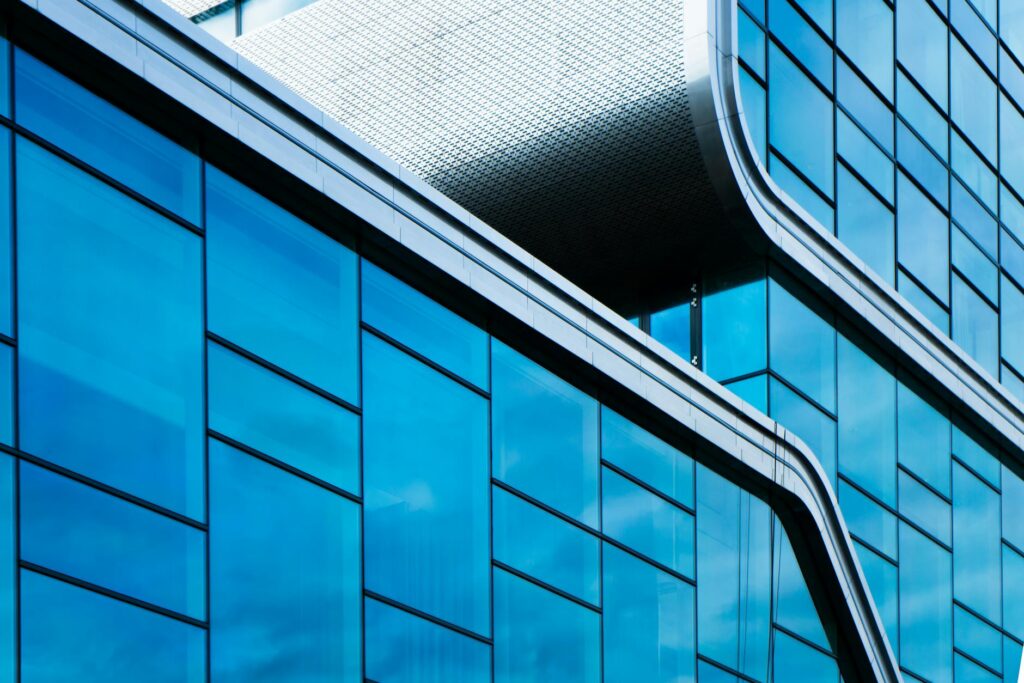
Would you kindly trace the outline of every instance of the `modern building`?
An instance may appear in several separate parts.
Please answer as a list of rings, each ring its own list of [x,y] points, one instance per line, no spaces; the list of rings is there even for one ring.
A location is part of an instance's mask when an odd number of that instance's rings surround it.
[[[13,0],[2,5],[0,152],[9,182],[3,184],[0,319],[0,682],[564,682],[1017,681],[1024,635],[1024,143],[1024,6],[1013,0],[789,0],[513,1],[310,1],[100,0]]]

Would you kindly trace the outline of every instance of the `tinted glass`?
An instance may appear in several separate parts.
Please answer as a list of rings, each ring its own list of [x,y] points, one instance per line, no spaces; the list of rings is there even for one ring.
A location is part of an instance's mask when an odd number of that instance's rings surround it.
[[[622,469],[660,492],[689,507],[693,508],[694,466],[692,459],[646,431],[607,408],[602,406],[601,421],[602,458]]]
[[[897,77],[897,99],[899,113],[936,153],[944,160],[948,160],[949,152],[949,127],[947,121],[940,111],[935,108],[913,82],[912,83],[901,71]]]
[[[770,412],[771,416],[802,440],[816,456],[830,481],[835,482],[836,470],[836,422],[830,417],[773,377],[770,384],[771,397]]]
[[[960,278],[953,276],[952,338],[993,377],[998,377],[999,337],[999,322],[997,312]]]
[[[1018,638],[1024,638],[1024,593],[1019,589],[1024,583],[1024,557],[1004,544],[1002,548],[1003,560],[1003,578],[1002,582],[1003,606],[1003,625],[1006,630]]]
[[[740,69],[740,90],[745,122],[753,143],[753,148],[762,164],[766,163],[768,157],[767,150],[767,97],[764,87],[754,79],[746,69]]]
[[[1002,637],[1001,633],[959,606],[954,606],[954,643],[955,647],[965,652],[979,661],[997,671],[1002,670]],[[1015,680],[1017,672],[1012,665],[1006,671],[1014,676],[1009,680]]]
[[[950,465],[951,427],[944,408],[937,408],[935,399],[928,400],[903,381],[898,386],[898,461],[945,496],[950,495]]]
[[[213,167],[207,170],[207,244],[208,312],[210,330],[331,393],[355,403],[357,395],[357,353],[358,335],[357,260],[353,252]]]
[[[688,363],[691,359],[691,307],[689,301],[677,306],[651,314],[650,319],[650,335],[683,358]]]
[[[16,595],[16,573],[17,549],[15,543],[16,532],[15,523],[15,460],[5,454],[0,457],[0,663],[0,682],[13,683],[16,679],[16,638],[17,624]]]
[[[838,496],[844,518],[850,532],[877,550],[893,559],[897,558],[897,520],[896,516],[854,487],[840,479],[838,487]]]
[[[483,397],[369,334],[364,337],[364,409],[365,571],[368,588],[457,625],[485,635],[489,633],[489,502],[487,401]]]
[[[171,509],[197,517],[202,514],[203,421],[202,378],[203,330],[201,291],[201,242],[195,235],[32,144],[18,140],[19,383],[20,445],[27,451]]]
[[[838,212],[837,237],[884,280],[892,284],[895,270],[895,220],[892,212],[858,180],[842,166],[838,168]]]
[[[997,138],[997,86],[957,38],[951,39],[950,72],[951,89],[950,94],[950,117],[975,145],[986,158],[993,162],[996,158]]]
[[[1024,372],[1024,343],[1020,343],[1024,338],[1024,292],[1003,275],[1001,279],[1002,307],[1000,313],[1000,334],[1002,342],[1002,357],[1019,370]]]
[[[1024,147],[1024,115],[1003,95],[1000,99],[1000,124],[999,131],[1001,174],[1020,192],[1024,192],[1024,156],[1016,152]]]
[[[787,535],[781,524],[775,521],[775,539],[773,551],[773,616],[776,623],[822,647],[828,648],[829,643],[801,570]]]
[[[893,12],[883,0],[839,0],[836,4],[836,37],[838,46],[860,69],[885,96],[891,100],[893,96]]]
[[[972,469],[975,474],[979,475],[997,489],[1000,487],[1000,466],[999,461],[994,454],[995,448],[972,430],[970,434],[954,424],[952,442],[954,455],[962,462]]]
[[[948,44],[947,39],[948,29],[926,0],[901,0],[897,5],[897,57],[936,102],[945,110],[948,91],[947,74]]]
[[[898,587],[898,571],[896,566],[865,546],[855,542],[858,558],[873,599],[886,631],[887,637],[894,652],[898,652],[899,622]]]
[[[907,519],[946,545],[952,544],[952,525],[951,508],[949,504],[902,469],[899,473],[899,511]]]
[[[905,267],[941,301],[948,302],[949,280],[949,221],[931,201],[901,173],[898,182],[898,256],[900,264]]]
[[[771,176],[780,189],[813,219],[818,221],[826,232],[833,233],[835,219],[833,206],[809,183],[793,169],[791,165],[773,152],[769,157],[768,169]]]
[[[790,4],[788,0],[769,0],[769,14],[770,28],[777,38],[781,40],[803,65],[807,67],[826,88],[831,90],[833,81],[832,49]]]
[[[14,348],[6,344],[0,343],[0,442],[9,445],[14,445],[15,422],[14,411],[14,376],[16,357]]]
[[[839,103],[860,123],[883,148],[891,154],[893,150],[893,112],[843,60],[837,60],[837,95]]]
[[[0,332],[9,336],[14,335],[13,308],[12,232],[11,225],[11,175],[12,171],[11,160],[11,133],[4,128],[0,133]],[[0,55],[6,55],[6,41],[0,47]],[[0,91],[7,92],[6,88],[0,86]]]
[[[846,161],[878,192],[890,203],[894,201],[894,180],[895,174],[893,162],[850,118],[840,111],[837,115],[837,136],[838,154]]]
[[[905,524],[900,524],[901,558],[899,576],[900,608],[900,662],[911,670],[932,681],[950,681],[952,661],[952,574],[949,554],[939,546]]]
[[[764,271],[760,268],[752,268],[711,279],[705,283],[702,316],[703,357],[704,369],[712,378],[721,381],[767,368],[767,289]]]
[[[836,683],[838,679],[838,667],[835,660],[816,649],[780,631],[776,631],[774,637],[773,671],[776,681],[798,681],[809,683]]]
[[[774,278],[769,280],[770,330],[769,344],[771,368],[798,388],[827,410],[835,410],[835,331],[833,327]]]
[[[344,498],[212,439],[210,443],[210,531],[211,669],[214,681],[256,683],[281,681],[285,671],[289,680],[357,681],[361,679],[360,553],[359,507]]]
[[[954,465],[953,502],[954,596],[965,604],[996,623],[1000,621],[1000,587],[998,579],[1000,564],[1000,495],[960,465]]]

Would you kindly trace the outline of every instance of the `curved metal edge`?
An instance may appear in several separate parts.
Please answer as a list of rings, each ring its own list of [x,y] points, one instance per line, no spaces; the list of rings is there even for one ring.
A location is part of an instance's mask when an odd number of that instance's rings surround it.
[[[435,269],[461,292],[487,301],[501,319],[531,330],[534,337],[590,369],[612,387],[615,400],[640,406],[648,424],[669,420],[676,431],[704,445],[696,459],[716,469],[729,471],[734,481],[764,494],[777,512],[779,503],[799,510],[789,535],[801,537],[825,561],[843,599],[829,604],[844,624],[852,624],[859,638],[858,677],[891,682],[900,680],[851,547],[849,537],[824,473],[811,451],[794,436],[632,325],[391,162],[384,166],[345,143],[351,134],[294,104],[293,94],[259,75],[262,93],[252,93],[253,74],[233,56],[210,49],[213,39],[154,0],[78,0],[48,5],[44,19],[148,81],[208,123],[215,134],[228,135],[333,204],[364,219],[372,241],[384,244],[400,258],[413,258],[412,267]],[[713,50],[711,35],[697,34],[692,49]],[[25,13],[39,14],[33,0],[14,3]],[[701,87],[710,88],[709,69],[700,78]]]

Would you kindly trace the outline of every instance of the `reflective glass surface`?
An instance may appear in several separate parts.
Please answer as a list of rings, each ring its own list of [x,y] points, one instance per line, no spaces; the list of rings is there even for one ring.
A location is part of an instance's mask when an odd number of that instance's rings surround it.
[[[692,509],[694,504],[694,465],[691,458],[606,407],[602,407],[601,418],[602,459],[620,468],[661,493]]]
[[[998,579],[1000,563],[1000,519],[999,494],[957,463],[954,467],[953,490],[953,541],[954,597],[995,623],[1000,621],[1000,583]],[[1007,524],[1013,524],[1013,520],[1007,520]]]
[[[767,368],[767,322],[766,315],[767,287],[764,271],[759,268],[751,268],[713,279],[706,284],[702,310],[703,368],[712,378],[721,381]]]
[[[901,552],[899,576],[900,622],[900,661],[903,666],[931,681],[952,681],[952,569],[949,553],[938,545],[902,522],[899,533]]]
[[[769,279],[769,314],[771,322],[769,330],[770,367],[827,410],[835,410],[835,370],[836,336],[834,327],[820,316],[774,278]]]
[[[17,644],[16,637],[18,626],[16,575],[17,571],[16,565],[17,549],[16,545],[15,498],[15,459],[5,454],[0,457],[0,663],[0,682],[13,683],[16,679]]]

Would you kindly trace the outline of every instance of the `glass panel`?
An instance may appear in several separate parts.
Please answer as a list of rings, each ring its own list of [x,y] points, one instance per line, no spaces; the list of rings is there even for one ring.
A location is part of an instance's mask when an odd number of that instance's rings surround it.
[[[421,293],[367,261],[362,260],[362,313],[363,321],[458,375],[480,387],[488,388],[488,334]]]
[[[952,265],[992,303],[998,302],[999,284],[999,273],[997,267],[974,242],[969,239],[959,228],[954,226],[952,230]]]
[[[15,429],[14,420],[14,374],[16,358],[14,348],[6,344],[0,343],[0,443],[14,446],[14,433]]]
[[[606,407],[601,407],[601,419],[602,458],[615,465],[657,490],[692,509],[694,505],[694,465],[691,458]]]
[[[841,509],[850,533],[892,558],[897,558],[897,518],[890,512],[841,479],[838,486],[838,495]]]
[[[805,579],[795,556],[787,534],[776,518],[775,527],[773,592],[773,615],[775,623],[824,648],[829,648],[829,642],[814,604]]]
[[[946,108],[948,89],[947,77],[948,49],[948,29],[926,0],[901,0],[897,5],[897,57],[942,109]]]
[[[694,577],[694,517],[607,468],[602,468],[602,523],[604,532],[610,537],[673,570],[689,577]]]
[[[949,334],[949,314],[947,310],[922,288],[903,270],[899,269],[897,275],[897,288],[899,292],[909,303],[912,307],[918,311],[939,330],[944,334]]]
[[[953,280],[952,338],[993,377],[998,377],[999,340],[998,315],[989,305],[955,274]]]
[[[889,505],[894,506],[896,501],[896,381],[892,375],[859,347],[840,335],[838,346],[838,449],[839,471],[844,474]]]
[[[1004,649],[1003,654],[1004,670],[1005,674],[1004,679],[1004,683],[1016,683],[1020,680],[1019,673],[1024,671],[1024,651],[1021,644],[1009,637],[1004,637]]]
[[[774,681],[799,681],[803,683],[838,683],[838,666],[835,660],[821,652],[780,631],[776,630],[774,634],[774,648],[773,663]]]
[[[822,30],[830,37],[832,36],[833,11],[832,4],[832,0],[796,0],[796,3],[803,8],[817,25]]]
[[[600,605],[600,546],[597,538],[502,489],[495,487],[492,493],[494,535],[493,546],[494,559],[594,605]]]
[[[210,428],[326,482],[355,493],[359,492],[359,418],[344,408],[217,344],[208,345]]]
[[[372,335],[364,335],[364,409],[365,569],[367,588],[480,634],[489,634],[489,520],[488,423],[486,399]]]
[[[372,599],[365,599],[366,634],[366,679],[380,683],[485,683],[491,680],[491,651],[488,645]]]
[[[767,368],[767,291],[764,269],[758,266],[707,280],[703,299],[702,326],[704,370],[714,379],[721,381]]]
[[[827,96],[821,91],[773,44],[769,51],[769,133],[772,146],[776,148],[828,196],[832,197],[833,175],[833,107]]]
[[[1000,632],[960,607],[954,606],[954,645],[979,661],[997,671],[1002,671],[1002,636]],[[999,557],[997,552],[996,561],[998,566]]]
[[[14,683],[16,676],[17,621],[16,590],[17,553],[15,521],[15,460],[4,453],[0,458],[0,681],[7,683]]]
[[[986,210],[979,201],[970,194],[960,182],[956,181],[951,184],[952,208],[953,216],[956,221],[987,253],[988,257],[995,259],[998,254],[997,248],[998,242],[997,223],[995,217]]]
[[[950,465],[951,427],[944,407],[939,408],[934,405],[937,401],[933,398],[926,398],[919,392],[903,382],[898,382],[898,462],[945,496],[950,496]]]
[[[357,358],[358,333],[357,260],[352,251],[211,166],[207,172],[207,242],[209,329],[272,363],[340,397],[356,402],[358,377]]]
[[[15,82],[17,122],[25,127],[155,202],[198,225],[200,217],[200,161],[197,156],[92,93],[20,49],[15,49]]]
[[[601,631],[600,615],[499,569],[494,569],[494,667],[496,683],[509,683],[523,681],[558,681],[568,683],[598,683],[601,677],[600,650]]]
[[[1020,343],[1024,338],[1024,293],[1007,278],[1003,275],[1001,279],[1002,307],[1000,319],[1000,333],[1002,341],[1002,356],[1018,370],[1024,371],[1024,343]]]
[[[767,148],[767,96],[763,87],[751,76],[747,70],[740,68],[740,91],[744,117],[758,158],[764,165],[768,159]]]
[[[828,410],[835,410],[835,330],[830,324],[773,278],[769,278],[770,341],[770,367]]]
[[[23,569],[21,573],[21,682],[26,683],[106,683],[110,681],[145,681],[149,683],[199,683],[205,680],[205,632],[200,628]]]
[[[1024,592],[1021,588],[1024,584],[1024,557],[1007,546],[1002,545],[1003,565],[1002,590],[1003,616],[1003,625],[1006,630],[1018,638],[1024,637]],[[1004,492],[1004,501],[1007,496]]]
[[[883,0],[840,0],[837,4],[836,29],[837,45],[875,85],[884,96],[891,100],[893,96],[893,12]]]
[[[691,307],[689,301],[680,305],[650,314],[650,335],[688,362],[691,360]]]
[[[988,208],[994,213],[998,210],[998,183],[995,173],[956,131],[951,131],[951,164],[953,172],[958,175],[969,189],[973,191]]]
[[[954,424],[952,443],[954,455],[998,490],[1000,486],[1000,463],[994,454],[995,450],[990,444],[982,445],[979,441],[982,437],[975,438]]]
[[[899,652],[898,573],[896,566],[871,550],[855,541],[857,555],[873,599],[884,627],[891,646],[894,652]]]
[[[893,283],[895,270],[895,222],[893,213],[841,165],[838,169],[838,237],[846,245],[886,282]]]
[[[955,465],[953,499],[954,597],[997,624],[1000,620],[1000,584],[998,580],[1000,569],[1000,495],[959,465]]]
[[[794,201],[801,208],[809,214],[812,219],[817,220],[827,232],[833,233],[835,220],[833,207],[816,191],[795,172],[776,154],[772,153],[769,157],[768,169],[771,176],[780,189]]]
[[[949,554],[939,546],[905,524],[900,524],[900,538],[901,558],[899,574],[900,609],[900,650],[901,664],[932,681],[950,681],[952,677],[952,575]]]
[[[951,90],[950,95],[950,114],[951,118],[990,162],[995,162],[997,147],[997,90],[996,85],[983,69],[966,50],[957,38],[953,37],[950,41],[951,48],[950,71]]]
[[[1004,464],[1002,468],[1002,519],[1008,522],[1012,520],[1019,520],[1024,519],[1024,481],[1016,470],[1011,469]],[[1019,548],[1024,548],[1024,524],[1015,524],[1005,523],[1002,530],[1003,537]]]
[[[949,220],[901,173],[898,182],[898,257],[900,262],[943,303],[949,303]]]
[[[900,120],[897,124],[897,158],[899,162],[928,193],[934,201],[944,208],[948,208],[949,171],[943,163],[922,141],[913,131]]]
[[[787,0],[769,0],[769,19],[771,31],[824,86],[831,91],[833,86],[833,54],[831,48]]]
[[[599,415],[597,402],[577,389],[495,339],[492,343],[493,390],[492,407],[494,475],[546,504],[592,527],[598,524]]]
[[[706,661],[700,660],[698,663],[698,679],[700,683],[739,683],[740,679],[734,675],[714,666]]]
[[[770,415],[804,442],[818,459],[828,478],[834,485],[836,478],[836,424],[833,419],[811,404],[773,377],[770,382],[771,392]]]
[[[952,522],[950,505],[925,486],[902,470],[899,473],[899,511],[907,519],[946,545],[952,544]]]
[[[203,513],[203,341],[201,246],[200,238],[29,142],[18,139],[19,382],[20,439],[22,449],[166,507],[198,518]]]
[[[1000,229],[1000,263],[1009,275],[1019,282],[1024,280],[1024,249],[1016,239],[1005,229]]]
[[[864,127],[885,150],[892,154],[894,150],[893,112],[846,64],[845,60],[837,59],[837,95],[839,103]]]
[[[850,118],[840,111],[837,115],[837,134],[838,154],[854,168],[877,191],[890,203],[894,201],[894,187],[895,171],[893,162]]]
[[[902,73],[898,73],[897,80],[897,99],[899,113],[907,122],[942,159],[948,161],[949,153],[949,127],[946,119],[911,81]]]
[[[1001,96],[1000,101],[999,143],[1000,147],[1000,171],[1007,181],[1020,192],[1024,192],[1024,156],[1018,152],[1024,147],[1024,117],[1020,112],[1005,96]]]
[[[728,382],[724,384],[729,390],[758,410],[767,414],[769,409],[768,398],[768,376],[766,372],[738,381]]]
[[[959,654],[955,654],[954,663],[954,672],[956,683],[999,683],[1004,679],[986,670]]]
[[[11,149],[11,133],[5,128],[0,130],[0,333],[14,337],[13,304],[13,275],[12,265],[11,187],[12,164]],[[7,43],[0,38],[0,70],[6,65]],[[8,91],[4,82],[0,87],[0,103]]]
[[[1007,44],[1009,48],[1015,52],[1019,60],[1024,61],[1024,5],[1016,3],[1011,0],[1005,0],[1000,3],[999,14],[1000,35]]]
[[[695,637],[695,592],[693,587],[606,543],[604,547],[604,608],[603,613],[604,683],[633,683],[638,680],[650,683],[693,683],[695,679],[696,648]]]
[[[206,614],[205,565],[206,559],[205,534],[199,530],[23,461],[19,467],[20,551],[22,559],[105,588],[202,620]]]
[[[766,75],[766,49],[767,43],[764,31],[754,22],[746,12],[740,11],[738,15],[739,56],[753,71],[763,79]]]
[[[211,669],[214,681],[256,683],[280,681],[284,671],[290,680],[361,681],[360,511],[359,506],[329,491],[212,439],[210,443],[210,527]]]

